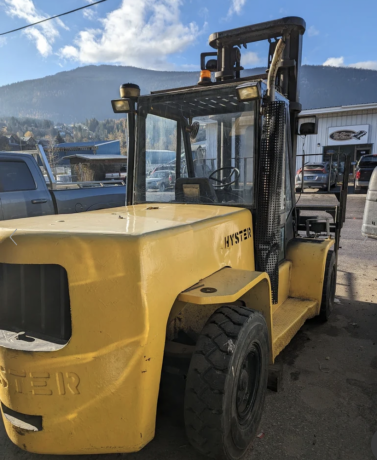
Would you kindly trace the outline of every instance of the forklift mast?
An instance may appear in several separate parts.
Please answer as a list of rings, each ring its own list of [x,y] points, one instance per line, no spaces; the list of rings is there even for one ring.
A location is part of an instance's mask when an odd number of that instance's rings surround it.
[[[291,135],[293,158],[293,164],[295,164],[296,141],[295,139],[297,116],[303,107],[300,103],[299,84],[302,50],[302,37],[306,28],[306,23],[301,17],[288,17],[211,34],[209,38],[209,45],[218,51],[201,54],[201,69],[215,72],[216,82],[224,82],[241,78],[240,72],[245,69],[241,66],[241,47],[247,48],[247,44],[267,40],[269,41],[268,67],[265,74],[255,76],[255,78],[267,78],[272,63],[272,59],[279,39],[283,39],[285,43],[284,51],[277,70],[275,86],[289,101]]]

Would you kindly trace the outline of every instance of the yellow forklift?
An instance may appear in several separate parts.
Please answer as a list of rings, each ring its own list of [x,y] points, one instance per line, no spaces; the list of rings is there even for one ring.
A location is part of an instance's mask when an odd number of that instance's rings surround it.
[[[318,315],[326,321],[332,310],[336,285],[337,258],[346,194],[340,192],[340,206],[322,208],[333,216],[333,223],[301,215],[295,204],[294,183],[296,136],[315,133],[315,123],[307,122],[298,127],[297,116],[301,109],[298,86],[305,21],[296,16],[212,34],[209,41],[215,52],[201,54],[201,73],[198,85],[141,95],[137,84],[121,85],[121,98],[112,102],[115,113],[128,113],[128,155],[127,206],[61,216],[49,216],[1,222],[0,239],[0,391],[1,411],[8,436],[18,447],[34,453],[57,454],[124,453],[138,451],[153,439],[163,360],[173,357],[176,362],[189,358],[184,401],[184,418],[188,438],[197,451],[215,459],[241,459],[256,436],[263,409],[269,368],[307,319]],[[241,77],[241,47],[262,40],[269,40],[268,72],[262,75]],[[149,172],[163,151],[175,151],[175,159]]]

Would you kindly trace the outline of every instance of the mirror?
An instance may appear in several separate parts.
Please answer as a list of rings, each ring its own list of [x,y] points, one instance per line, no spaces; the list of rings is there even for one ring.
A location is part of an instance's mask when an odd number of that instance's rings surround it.
[[[189,124],[186,128],[186,130],[189,134],[190,135],[190,139],[195,140],[197,136],[200,126],[199,122],[197,121],[193,122],[195,123]]]
[[[309,122],[305,122],[307,123],[303,123],[300,125],[299,134],[302,135],[310,135],[315,134],[315,123]]]
[[[297,130],[296,134],[305,136],[307,135],[311,135],[318,134],[318,120],[316,116],[302,116],[304,117],[299,117],[297,123]]]

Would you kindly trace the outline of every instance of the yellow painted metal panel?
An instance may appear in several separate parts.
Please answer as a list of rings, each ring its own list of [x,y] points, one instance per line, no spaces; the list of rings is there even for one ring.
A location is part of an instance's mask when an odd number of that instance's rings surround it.
[[[288,247],[286,258],[292,262],[291,279],[289,297],[316,300],[318,308],[316,313],[319,314],[319,310],[321,302],[326,260],[327,254],[329,250],[334,244],[334,239],[318,240],[292,240]]]
[[[289,294],[290,284],[290,279],[292,263],[289,261],[283,261],[279,266],[279,282],[278,299],[278,303],[272,305],[272,312],[276,311],[287,299]]]
[[[289,343],[307,319],[314,317],[318,308],[318,303],[313,300],[308,300],[289,298],[273,313],[273,360]]]
[[[225,268],[202,280],[196,285],[181,293],[178,298],[179,301],[187,302],[204,305],[204,304],[225,303],[229,303],[234,302],[251,289],[263,279],[269,279],[267,273],[253,271],[241,270],[230,268]],[[207,289],[215,289],[215,292],[202,292]]]
[[[218,206],[157,204],[158,209],[149,209],[145,205],[98,211],[76,215],[50,216],[2,222],[0,263],[27,264],[58,264],[67,269],[72,319],[72,337],[66,346],[54,352],[29,352],[0,347],[0,399],[8,407],[20,413],[43,416],[43,430],[37,433],[19,432],[4,418],[6,430],[12,441],[22,448],[38,453],[71,454],[130,452],[139,450],[153,438],[157,403],[167,321],[173,303],[180,293],[200,280],[226,267],[250,271],[255,270],[252,232],[246,239],[239,239],[246,229],[252,229],[252,218],[249,210]],[[36,395],[33,389],[35,375],[42,375],[46,395]],[[9,229],[17,231],[13,237],[17,246],[9,239]]]

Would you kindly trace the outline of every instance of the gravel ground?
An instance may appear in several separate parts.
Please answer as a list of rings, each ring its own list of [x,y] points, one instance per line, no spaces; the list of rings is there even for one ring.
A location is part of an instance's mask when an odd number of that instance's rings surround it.
[[[283,365],[283,387],[277,394],[268,390],[265,410],[260,426],[261,438],[257,438],[247,458],[251,460],[289,460],[294,459],[317,460],[374,460],[371,448],[371,440],[377,428],[377,241],[361,237],[362,216],[366,195],[350,195],[348,202],[347,218],[341,243],[335,310],[330,321],[323,325],[315,319],[307,322],[278,359]],[[159,407],[156,438],[139,453],[127,455],[128,460],[204,460],[188,445],[179,411],[162,403]],[[9,441],[1,423],[0,430],[0,458],[8,460],[61,460],[74,458],[67,456],[44,456],[26,453],[17,448]],[[126,457],[126,455],[119,455],[109,455],[79,456],[79,460],[113,460]],[[322,202],[332,197],[302,195],[300,202]]]

